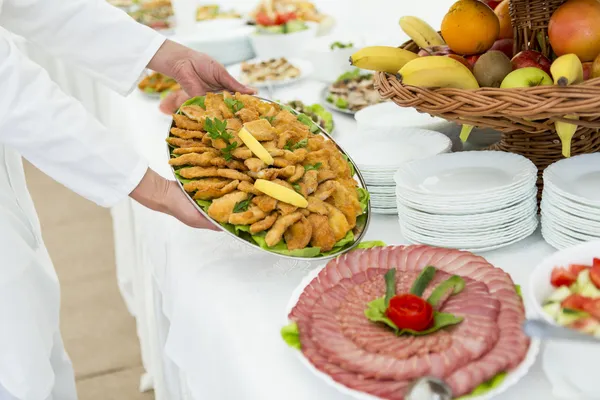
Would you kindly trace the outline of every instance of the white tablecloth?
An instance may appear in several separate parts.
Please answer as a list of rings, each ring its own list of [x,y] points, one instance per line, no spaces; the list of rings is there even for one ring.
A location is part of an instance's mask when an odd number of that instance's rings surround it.
[[[193,230],[168,217],[150,212],[132,202],[131,207],[138,267],[135,268],[145,284],[138,285],[146,302],[141,323],[141,338],[150,355],[147,365],[156,385],[158,399],[176,400],[181,398],[204,399],[343,399],[347,398],[327,386],[303,367],[280,338],[279,331],[285,322],[287,304],[291,293],[305,275],[319,264],[300,261],[291,261],[260,253],[220,233]],[[126,110],[130,124],[126,131],[131,144],[151,161],[151,166],[164,176],[171,178],[164,141],[171,120],[157,112],[157,102],[135,93],[127,99],[115,99],[112,104],[116,110]],[[483,254],[489,261],[509,272],[515,281],[525,287],[531,269],[544,257],[554,251],[537,233],[514,246]],[[539,359],[527,377],[499,398],[503,400],[532,399],[553,399]],[[365,240],[382,240],[389,244],[404,244],[396,217],[374,215]],[[322,85],[311,80],[276,92],[277,98],[284,100],[294,97],[310,103],[317,100]],[[337,126],[335,136],[343,147],[344,139],[357,134],[351,117],[335,114]],[[127,211],[122,210],[116,224],[122,224]],[[136,299],[138,305],[145,303]]]

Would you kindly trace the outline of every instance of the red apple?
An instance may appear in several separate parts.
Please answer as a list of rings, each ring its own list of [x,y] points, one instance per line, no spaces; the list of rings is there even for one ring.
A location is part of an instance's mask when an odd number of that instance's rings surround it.
[[[497,7],[497,5],[501,3],[501,0],[500,1],[496,0],[479,0],[485,3],[493,10]]]
[[[511,37],[506,39],[501,39],[496,41],[490,49],[491,50],[495,50],[500,51],[507,55],[507,56],[510,60],[512,58],[514,54],[513,49],[514,41]]]
[[[591,79],[592,75],[593,66],[593,62],[586,62],[581,65],[583,66],[584,80],[586,80]]]
[[[513,66],[513,70],[514,70],[526,67],[535,67],[540,69],[544,71],[550,75],[551,61],[546,57],[542,54],[536,51],[530,50],[522,51],[513,57],[511,61]]]
[[[482,54],[478,54],[476,55],[466,56],[465,58],[470,65],[471,65],[471,69],[472,69],[477,61],[481,55]]]
[[[460,62],[461,63],[471,70],[473,69],[473,66],[462,56],[454,54],[449,54],[445,56],[448,57]]]

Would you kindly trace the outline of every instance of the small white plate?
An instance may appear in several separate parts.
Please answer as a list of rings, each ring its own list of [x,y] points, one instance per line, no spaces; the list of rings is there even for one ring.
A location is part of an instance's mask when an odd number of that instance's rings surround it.
[[[544,184],[552,187],[563,196],[577,202],[597,207],[600,207],[600,153],[591,153],[563,159],[552,164],[544,172]]]
[[[435,155],[434,159],[416,160],[403,165],[394,176],[398,187],[417,193],[429,194],[441,196],[451,195],[470,196],[485,193],[504,191],[512,187],[519,186],[537,176],[537,169],[531,161],[524,157],[516,154],[496,151],[473,151]]]
[[[253,87],[260,88],[277,87],[289,85],[296,83],[308,77],[313,71],[313,67],[310,62],[302,59],[292,59],[288,59],[288,62],[300,70],[300,75],[294,79],[276,80],[261,82],[243,82],[243,83]],[[228,67],[228,72],[242,83],[241,70],[242,63],[241,63]],[[253,59],[246,62],[255,63],[268,60]]]

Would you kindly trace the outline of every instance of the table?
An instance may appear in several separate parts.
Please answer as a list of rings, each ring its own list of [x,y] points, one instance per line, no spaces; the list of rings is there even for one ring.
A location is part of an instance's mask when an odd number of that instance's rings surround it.
[[[285,260],[258,252],[220,233],[193,230],[166,216],[150,212],[130,201],[114,210],[117,254],[127,254],[130,246],[134,246],[136,267],[138,277],[136,301],[146,312],[137,312],[141,340],[146,351],[145,363],[154,380],[157,399],[223,399],[227,398],[254,399],[343,399],[347,398],[318,380],[298,362],[293,351],[284,344],[279,335],[279,330],[285,323],[285,309],[291,293],[308,271],[318,267],[318,263]],[[128,99],[114,99],[113,106],[121,118],[125,109],[129,122],[120,118],[130,143],[150,160],[151,167],[164,176],[171,178],[164,141],[171,119],[158,113],[156,101],[134,92]],[[526,286],[530,270],[544,257],[554,251],[537,233],[513,246],[482,254],[492,263],[510,273],[516,283]],[[539,359],[528,376],[497,399],[501,400],[532,399],[553,399]],[[375,215],[364,240],[382,240],[389,244],[404,244],[396,217]],[[316,101],[323,84],[308,80],[294,86],[278,90],[277,99],[287,100],[295,97],[309,103]],[[349,136],[357,134],[351,116],[335,114],[337,127],[334,136],[342,145]],[[127,231],[125,220],[129,221],[134,233],[128,245],[120,240]]]

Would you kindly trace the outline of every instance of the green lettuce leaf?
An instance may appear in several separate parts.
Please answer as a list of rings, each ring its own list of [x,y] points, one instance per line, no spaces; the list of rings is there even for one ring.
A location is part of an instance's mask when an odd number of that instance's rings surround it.
[[[321,118],[324,121],[325,125],[324,129],[330,134],[334,129],[334,122],[332,113],[326,110],[322,105],[318,104],[314,104],[305,108]]]
[[[358,199],[362,209],[363,213],[367,211],[370,195],[367,190],[366,190],[362,188],[357,188],[358,194]]]
[[[283,327],[282,327],[280,332],[283,340],[291,347],[299,350],[301,349],[301,345],[299,336],[299,332],[298,328],[297,323],[293,322],[288,325]]]
[[[363,241],[365,242],[360,242],[356,247],[356,249],[365,249],[377,247],[385,247],[386,245],[387,244],[382,241]]]
[[[462,400],[469,399],[475,397],[480,396],[501,385],[504,381],[507,375],[507,372],[501,372],[489,380],[481,384],[474,389],[470,394],[460,397],[454,400]]]
[[[175,171],[175,174],[178,180],[183,184],[185,184],[191,182],[192,180],[181,177],[177,171]]]
[[[254,242],[262,248],[264,249],[278,254],[296,257],[304,257],[308,258],[317,257],[321,253],[321,249],[318,247],[307,247],[303,249],[288,250],[286,244],[281,240],[276,246],[270,247],[266,244],[265,235],[252,235],[251,237]]]
[[[206,213],[211,203],[210,201],[206,200],[195,200],[198,205],[199,205]]]
[[[405,334],[417,336],[421,336],[436,332],[446,327],[460,323],[464,319],[451,314],[434,311],[433,325],[429,329],[422,331],[416,331],[408,329],[404,329],[400,330],[385,314],[386,308],[384,297],[380,297],[368,303],[367,308],[364,313],[365,315],[370,321],[382,323],[393,329],[396,335],[400,336]]]
[[[181,107],[189,105],[197,105],[204,109],[206,109],[205,102],[205,96],[198,96],[189,99],[180,106]]]
[[[519,285],[515,285],[515,289],[517,294],[522,298],[522,293],[521,286]]]

